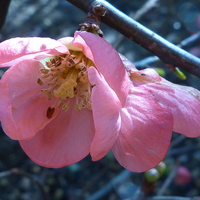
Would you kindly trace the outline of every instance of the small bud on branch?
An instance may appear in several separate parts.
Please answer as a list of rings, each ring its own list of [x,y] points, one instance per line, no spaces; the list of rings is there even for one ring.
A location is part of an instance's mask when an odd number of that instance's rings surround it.
[[[84,23],[80,24],[78,30],[84,30],[88,32],[91,32],[100,36],[101,37],[105,36],[104,35],[100,28],[100,22],[101,16],[104,16],[106,12],[106,9],[104,5],[100,4],[95,4],[93,5],[92,5],[89,11]]]

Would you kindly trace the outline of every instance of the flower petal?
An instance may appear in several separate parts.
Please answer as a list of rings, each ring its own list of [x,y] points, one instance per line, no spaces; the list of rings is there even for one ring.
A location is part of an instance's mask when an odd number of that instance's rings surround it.
[[[138,70],[133,64],[132,62],[128,60],[125,56],[119,53],[119,55],[123,63],[126,70],[126,71],[131,72],[135,72],[136,71],[137,73]]]
[[[122,166],[131,171],[136,172],[142,172],[154,167],[161,161],[162,161],[166,154],[170,144],[171,134],[172,134],[173,120],[171,110],[159,104],[155,98],[151,94],[146,91],[139,88],[133,88],[133,94],[128,95],[127,101],[125,106],[121,112],[122,124],[121,131],[117,140],[112,149],[115,156],[118,161]]]
[[[125,102],[125,98],[128,93],[129,89],[129,83],[128,79],[129,79],[123,64],[116,50],[105,40],[98,36],[91,33],[86,32],[82,31],[77,31],[75,34],[74,41],[71,43],[75,46],[81,48],[86,56],[94,62],[97,68],[103,75],[105,79],[108,84],[116,93],[122,104]]]
[[[163,79],[164,80],[156,84],[148,84],[144,87],[150,91],[155,97],[157,100],[167,107],[172,110],[173,114],[174,122],[174,126],[173,131],[183,134],[188,137],[196,137],[200,136],[200,125],[199,121],[200,117],[200,92],[197,90],[191,87],[186,86],[182,86],[171,83]]]
[[[13,139],[28,139],[34,136],[38,130],[42,129],[51,119],[47,118],[46,114],[48,107],[52,106],[53,100],[50,101],[45,95],[40,92],[41,86],[37,84],[37,77],[40,77],[39,69],[41,68],[41,64],[39,61],[31,60],[23,60],[11,68],[9,68],[3,76],[1,81],[0,90],[1,93],[0,98],[0,119],[2,122],[2,126],[7,135]],[[52,118],[56,116],[57,111],[56,109]]]
[[[121,123],[121,119],[119,115],[119,109],[121,105],[119,100],[113,90],[109,87],[104,78],[102,75],[100,75],[94,67],[90,67],[88,71],[88,73],[89,79],[92,85],[94,85],[93,89],[92,90],[92,108],[95,127],[95,135],[91,145],[90,153],[94,161],[101,159],[112,147],[118,135],[120,129]]]
[[[58,40],[58,41],[62,43],[63,44],[68,47],[68,49],[75,51],[82,51],[82,49],[74,46],[72,45],[72,41],[75,39],[72,37],[65,37]]]
[[[137,86],[145,84],[152,83],[160,82],[162,79],[154,69],[143,69],[145,70],[140,70],[133,72],[133,70],[131,70],[132,72],[130,76],[131,79],[134,86]]]
[[[91,142],[93,137],[94,129],[92,115],[91,111],[87,109],[83,109],[79,112],[75,110],[72,104],[67,112],[62,112],[55,118],[42,130],[37,133],[35,137],[29,140],[21,140],[20,144],[28,156],[36,163],[43,166],[48,167],[57,168],[61,167],[75,163],[79,161],[88,155],[90,147]]]
[[[39,55],[39,59],[52,55],[58,55],[62,53],[68,53],[68,48],[59,42],[55,40],[49,38],[45,38],[33,37],[31,38],[13,38],[0,43],[0,59],[1,57],[0,63],[0,67],[10,66],[16,62],[12,60],[18,59],[21,60],[24,56],[28,56],[30,58],[34,58]]]

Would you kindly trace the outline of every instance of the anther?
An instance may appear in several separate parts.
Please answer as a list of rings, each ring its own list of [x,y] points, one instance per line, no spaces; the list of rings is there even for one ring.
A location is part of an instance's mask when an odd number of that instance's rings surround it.
[[[80,110],[84,108],[88,108],[91,109],[91,93],[92,87],[90,83],[89,83],[87,71],[88,67],[94,66],[93,62],[85,57],[81,51],[75,52],[77,51],[70,51],[70,55],[55,56],[55,57],[46,62],[46,68],[40,69],[41,77],[37,81],[39,85],[44,85],[49,87],[40,91],[46,95],[49,100],[53,98],[58,98],[57,107],[64,111],[68,110],[70,105],[69,103],[71,98],[76,98],[76,105],[75,103],[76,110]],[[49,118],[51,118],[54,112],[55,108],[48,107],[46,115]]]
[[[40,71],[42,74],[48,74],[49,70],[47,69],[41,68]]]
[[[38,77],[37,82],[39,85],[43,85],[43,83],[41,79],[39,78]]]
[[[52,116],[55,110],[54,106],[53,108],[49,107],[48,108],[46,113],[46,117],[50,119]]]

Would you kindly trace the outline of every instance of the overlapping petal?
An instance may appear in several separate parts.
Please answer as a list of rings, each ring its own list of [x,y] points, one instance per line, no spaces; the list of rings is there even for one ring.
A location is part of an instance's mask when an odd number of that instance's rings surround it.
[[[90,33],[84,32],[75,32],[75,37],[72,43],[73,45],[78,47],[82,49],[85,55],[93,61],[97,67],[98,70],[103,74],[106,81],[109,85],[115,92],[123,105],[124,101],[125,103],[126,95],[128,94],[129,90],[129,85],[128,76],[124,68],[124,66],[121,59],[120,58],[118,53],[113,48],[110,44],[98,36],[95,35]]]
[[[49,38],[45,38],[33,37],[32,38],[28,37],[26,38],[13,38],[5,41],[0,44],[0,67],[10,66],[14,64],[20,60],[24,59],[25,56],[29,58],[33,58],[38,57],[36,58],[40,59],[53,55],[59,55],[64,53],[68,53],[68,48],[64,45],[57,41]]]
[[[121,109],[121,103],[115,93],[109,86],[102,75],[99,74],[97,70],[93,67],[89,67],[89,77],[90,81],[94,86],[92,92],[92,106],[95,129],[95,135],[93,140],[91,144],[90,154],[91,154],[93,160],[98,160],[100,159],[107,154],[107,153],[112,147],[114,143],[118,136],[119,131],[121,127],[121,118],[119,112],[120,107]]]
[[[13,139],[28,139],[34,136],[38,130],[42,129],[51,119],[48,119],[46,116],[47,108],[53,105],[53,100],[48,100],[45,95],[40,92],[41,89],[37,83],[37,77],[40,77],[39,70],[41,67],[41,63],[38,61],[28,59],[30,60],[23,60],[19,62],[13,67],[6,71],[0,83],[0,114],[3,127],[4,131]],[[55,111],[54,116],[56,116],[57,111]]]
[[[121,115],[122,125],[120,133],[112,149],[116,158],[121,165],[130,171],[139,172],[145,171],[157,165],[165,156],[169,147],[171,138],[173,123],[173,119],[171,111],[166,108],[158,103],[156,98],[147,91],[139,88],[133,88],[133,93],[128,96],[125,106],[121,111]]]
[[[84,109],[78,113],[74,110],[73,103],[67,112],[62,112],[40,131],[36,135],[36,136],[29,140],[21,140],[20,144],[28,156],[36,163],[43,166],[48,167],[57,168],[61,167],[75,163],[79,161],[89,154],[90,149],[90,145],[94,134],[94,128],[92,114],[90,110]]]
[[[191,87],[174,84],[160,77],[155,70],[151,69],[144,69],[146,70],[134,71],[131,74],[131,79],[134,85],[148,91],[157,99],[159,103],[167,107],[172,110],[174,122],[173,131],[183,134],[188,137],[196,137],[200,136],[200,126],[199,122],[200,110],[200,91]]]
[[[174,123],[173,131],[183,134],[188,137],[198,137],[200,134],[200,125],[199,121],[200,113],[200,92],[197,90],[191,87],[184,86],[180,86],[175,84],[173,84],[167,81],[162,81],[162,82],[155,84],[149,84],[143,87],[147,88],[155,97],[159,102],[167,107],[172,110],[173,113]]]

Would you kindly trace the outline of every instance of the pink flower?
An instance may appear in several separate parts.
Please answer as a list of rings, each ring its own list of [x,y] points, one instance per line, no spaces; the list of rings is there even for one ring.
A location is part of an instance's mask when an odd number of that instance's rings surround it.
[[[63,38],[57,41],[46,38],[16,38],[5,41],[0,44],[0,67],[11,66],[2,77],[0,84],[0,119],[5,133],[11,138],[19,141],[23,149],[30,158],[39,165],[56,168],[72,164],[78,162],[90,153],[94,161],[102,159],[111,149],[120,164],[129,170],[137,172],[145,171],[157,165],[165,156],[170,144],[172,130],[176,131],[190,137],[200,136],[198,119],[200,112],[199,91],[188,87],[178,86],[163,79],[153,70],[137,71],[128,60],[118,54],[104,39],[87,32],[76,32],[74,38]]]

